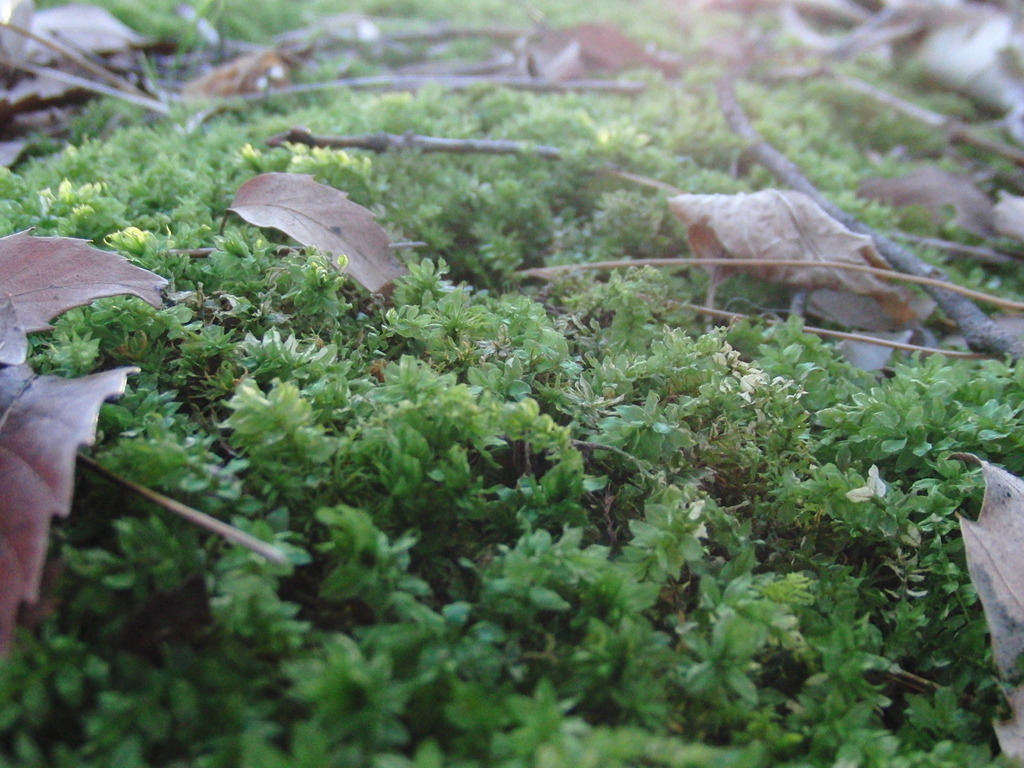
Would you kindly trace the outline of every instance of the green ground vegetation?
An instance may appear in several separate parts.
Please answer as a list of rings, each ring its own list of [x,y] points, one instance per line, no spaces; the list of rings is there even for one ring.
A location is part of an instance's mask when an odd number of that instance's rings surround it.
[[[121,296],[68,312],[32,341],[35,370],[71,377],[126,364],[140,368],[124,397],[102,409],[94,457],[110,469],[279,544],[292,562],[278,566],[223,543],[87,474],[80,476],[73,513],[52,532],[51,553],[62,565],[53,611],[0,666],[0,766],[187,766],[194,768],[721,766],[994,766],[991,720],[1005,714],[989,658],[984,617],[968,578],[956,512],[978,510],[980,479],[948,453],[969,451],[1024,473],[1024,367],[995,361],[906,358],[882,376],[857,370],[794,321],[773,327],[745,322],[712,331],[685,304],[704,294],[703,274],[636,270],[526,283],[513,274],[525,266],[685,254],[685,238],[658,193],[594,172],[608,161],[694,192],[734,192],[772,185],[764,171],[733,174],[740,147],[719,118],[712,87],[716,65],[700,60],[677,83],[638,70],[650,87],[640,96],[517,93],[485,85],[457,95],[431,86],[414,94],[335,91],[228,110],[189,130],[185,108],[156,121],[117,102],[97,101],[75,122],[70,147],[39,141],[15,170],[0,170],[0,229],[88,238],[171,280],[163,309]],[[740,90],[761,129],[836,201],[874,225],[937,234],[932,221],[854,198],[861,175],[898,171],[943,150],[940,138],[827,85],[749,85]],[[277,255],[278,236],[223,215],[240,183],[265,170],[309,173],[373,210],[394,239],[424,241],[388,301],[369,296],[311,249]],[[566,159],[368,153],[264,145],[265,138],[299,123],[320,134],[384,131],[524,140],[561,146]],[[639,38],[691,55],[702,33],[742,22],[728,13],[700,21],[692,35],[677,24],[673,3],[562,2],[541,4],[557,24],[605,15]],[[254,40],[304,23],[302,3],[207,3],[227,32]],[[144,33],[186,35],[171,6],[106,2]],[[737,277],[718,291],[737,310],[786,305],[786,296]],[[447,2],[347,3],[390,17],[451,18]],[[954,266],[958,281],[1009,295],[1021,287],[1015,273]],[[467,3],[474,21],[525,22],[513,5]],[[856,503],[846,493],[865,485],[872,465],[888,485],[887,495]],[[919,82],[871,71],[905,93]],[[942,107],[970,115],[967,103],[942,95]],[[171,251],[213,246],[206,259]]]

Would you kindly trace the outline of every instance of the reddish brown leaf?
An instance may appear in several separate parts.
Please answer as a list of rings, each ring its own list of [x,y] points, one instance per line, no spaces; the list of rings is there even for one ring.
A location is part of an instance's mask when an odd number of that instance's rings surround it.
[[[369,210],[349,200],[346,193],[316,182],[311,175],[283,173],[266,173],[252,178],[240,187],[230,209],[253,225],[278,229],[307,246],[316,247],[337,257],[344,255],[348,257],[346,271],[357,281],[372,292],[380,291],[397,277],[406,274],[406,269],[392,258],[388,235],[377,223]]]
[[[984,237],[992,237],[995,233],[993,204],[968,175],[951,173],[934,167],[922,167],[906,175],[892,178],[874,177],[863,179],[858,188],[858,196],[883,201],[897,207],[920,205],[931,211],[934,222],[940,223],[946,219],[944,207],[952,208],[956,212],[955,222],[966,230]]]
[[[80,445],[92,443],[99,408],[103,401],[123,393],[127,375],[137,369],[121,368],[76,379],[34,375],[26,365],[0,367],[0,536],[0,656],[9,650],[19,604],[36,602],[47,543],[50,518],[68,515],[72,498],[75,457]]]
[[[732,272],[745,272],[764,280],[811,289],[828,288],[872,296],[896,322],[908,322],[916,317],[910,303],[910,293],[872,274],[828,266],[823,262],[837,262],[863,267],[888,268],[869,237],[853,233],[829,216],[808,196],[794,191],[764,190],[753,194],[721,195],[679,195],[668,200],[672,212],[687,225],[691,249],[698,258],[728,258],[758,260],[758,266],[708,267],[714,281]],[[787,262],[801,262],[796,267]]]
[[[155,306],[161,305],[160,291],[168,282],[154,273],[135,266],[119,255],[93,248],[85,240],[61,237],[33,237],[23,232],[0,238],[0,364],[18,364],[23,362],[26,346],[24,334],[50,328],[48,321],[68,309],[88,303],[98,298],[122,294],[134,295]]]

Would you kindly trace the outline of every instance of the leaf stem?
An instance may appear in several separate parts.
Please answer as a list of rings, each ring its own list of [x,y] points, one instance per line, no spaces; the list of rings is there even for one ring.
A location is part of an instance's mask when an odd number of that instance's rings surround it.
[[[260,540],[237,528],[128,479],[108,469],[86,455],[79,453],[78,460],[89,469],[117,485],[158,506],[181,517],[198,526],[218,535],[226,541],[244,547],[274,563],[283,564],[288,562],[286,555],[278,548]]]

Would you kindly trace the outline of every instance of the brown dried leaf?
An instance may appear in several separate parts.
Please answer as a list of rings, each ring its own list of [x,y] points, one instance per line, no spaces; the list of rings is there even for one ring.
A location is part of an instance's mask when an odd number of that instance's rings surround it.
[[[607,23],[591,23],[563,29],[543,29],[539,34],[527,37],[519,43],[523,58],[523,67],[530,76],[553,81],[561,81],[581,78],[596,72],[612,72],[636,66],[649,66],[673,74],[678,71],[678,62],[672,62],[655,55],[627,36],[615,25]]]
[[[289,84],[289,66],[275,49],[243,55],[185,84],[182,89],[182,95],[187,99],[199,99],[226,98],[242,94],[257,93]]]
[[[406,269],[392,258],[389,238],[369,210],[349,200],[346,193],[316,182],[311,175],[283,173],[265,173],[250,179],[240,187],[230,209],[253,225],[278,229],[302,243],[330,253],[337,259],[341,254],[348,257],[346,271],[357,281],[372,292],[381,291],[396,278],[407,273]]]
[[[951,458],[981,465],[986,487],[981,510],[976,523],[961,517],[960,521],[970,578],[981,600],[989,630],[995,662],[1002,678],[1011,681],[1019,678],[1021,656],[1024,651],[1024,480],[971,454],[953,454]],[[1018,686],[1006,693],[1013,715],[1009,721],[993,723],[1002,751],[1011,757],[1024,758],[1024,686]]]
[[[870,296],[829,289],[818,289],[810,292],[807,298],[806,313],[848,328],[882,333],[900,330],[906,324],[897,322],[884,311],[878,301]],[[908,306],[917,320],[927,317],[934,311],[936,304],[929,296],[921,294],[909,294]]]
[[[20,29],[30,29],[35,11],[35,6],[33,0],[4,0],[0,5],[0,20]],[[20,60],[27,43],[26,36],[8,28],[2,28],[0,32],[0,50],[7,56],[14,60]]]
[[[872,177],[861,181],[857,194],[861,197],[883,201],[897,207],[920,205],[930,210],[936,224],[942,223],[946,219],[945,206],[951,207],[956,213],[955,222],[964,229],[984,237],[991,237],[996,233],[993,203],[974,183],[969,175],[952,173],[933,167],[922,167],[906,175],[892,178]]]
[[[1012,712],[1012,720],[994,723],[994,727],[1000,747],[1006,755],[1016,758],[1024,758],[1024,718],[1024,685],[1013,689],[1007,696]]]
[[[70,308],[86,304],[98,298],[123,294],[134,295],[155,306],[161,305],[160,291],[168,283],[162,277],[131,264],[120,255],[92,248],[85,240],[62,237],[37,237],[22,232],[0,238],[0,364],[18,364],[23,362],[26,347],[25,334],[50,328],[48,321]]]
[[[72,498],[75,457],[80,445],[92,443],[99,408],[103,401],[123,393],[127,375],[137,369],[121,368],[76,379],[34,375],[26,365],[0,367],[0,536],[0,657],[9,651],[19,604],[36,602],[47,543],[50,518],[68,515]]]
[[[1004,470],[971,454],[953,454],[952,458],[981,465],[986,487],[981,511],[976,522],[960,518],[970,576],[982,603],[989,628],[995,661],[1004,679],[1015,673],[1019,657],[1024,650],[1024,481]]]
[[[32,19],[31,31],[41,37],[48,38],[84,54],[108,54],[148,45],[147,39],[121,22],[106,10],[94,5],[74,3],[36,11]],[[37,44],[31,44],[32,51],[25,54],[34,60],[46,62],[54,60],[55,52]]]
[[[1000,192],[1000,198],[994,209],[994,219],[995,227],[999,235],[1024,241],[1024,197],[1014,195],[1004,192]]]
[[[744,272],[761,279],[810,289],[827,288],[872,296],[896,322],[910,322],[917,317],[910,304],[911,294],[901,288],[870,274],[821,266],[821,262],[841,262],[853,265],[888,268],[869,237],[853,233],[829,216],[808,196],[794,191],[765,190],[750,194],[722,195],[679,195],[668,200],[671,210],[687,226],[690,246],[697,258],[759,259],[764,265],[755,267],[708,267],[715,279],[736,272]],[[801,261],[801,266],[790,266],[774,262],[795,261]]]

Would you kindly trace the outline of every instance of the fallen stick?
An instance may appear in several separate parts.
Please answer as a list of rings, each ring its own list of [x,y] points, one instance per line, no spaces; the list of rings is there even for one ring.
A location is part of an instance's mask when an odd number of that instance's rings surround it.
[[[492,154],[519,154],[528,153],[547,159],[560,159],[562,155],[558,148],[545,145],[534,145],[524,142],[508,140],[466,139],[443,138],[417,135],[412,133],[396,134],[381,132],[370,134],[338,136],[314,135],[305,127],[297,126],[288,131],[275,135],[266,140],[267,146],[276,147],[286,143],[301,144],[314,147],[363,149],[379,153],[396,150],[413,150],[425,152]]]
[[[923,261],[894,241],[876,232],[856,218],[831,203],[803,174],[797,166],[766,141],[754,128],[736,97],[734,76],[726,74],[717,83],[717,94],[722,112],[730,128],[748,143],[746,151],[773,174],[780,182],[810,197],[827,213],[852,231],[869,236],[875,241],[876,249],[894,269],[908,274],[933,278],[949,284],[948,278],[941,270]],[[976,306],[967,298],[943,287],[925,286],[927,291],[945,313],[958,327],[972,350],[1007,355],[1016,360],[1024,356],[1024,342],[1000,329]]]
[[[116,88],[53,68],[34,65],[28,62],[14,59],[0,52],[0,64],[28,72],[40,77],[47,77],[87,91],[123,100],[127,102],[165,116],[170,114],[170,110],[167,104],[155,98]]]
[[[343,136],[315,135],[303,126],[296,126],[287,131],[269,137],[266,141],[267,146],[277,147],[287,143],[301,144],[306,146],[341,149],[364,149],[380,153],[388,151],[414,150],[429,152],[502,154],[532,154],[546,159],[557,160],[563,157],[561,150],[555,147],[511,140],[457,139],[423,136],[411,133],[395,134],[381,132],[370,134]],[[638,184],[662,190],[674,195],[684,193],[681,189],[655,179],[628,172],[610,164],[596,168],[598,172]]]

